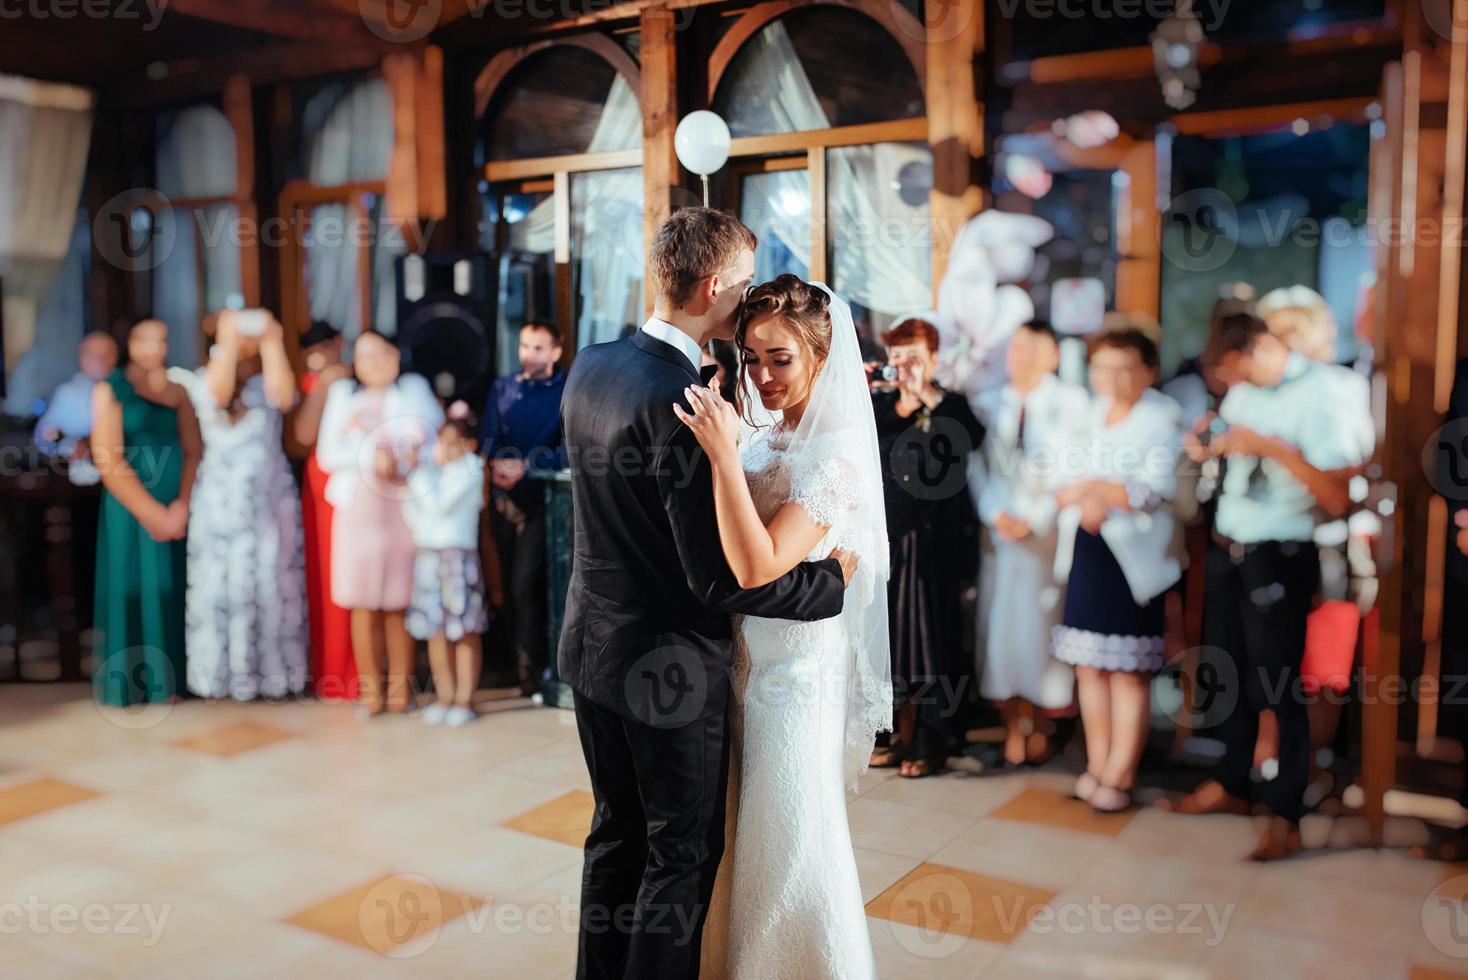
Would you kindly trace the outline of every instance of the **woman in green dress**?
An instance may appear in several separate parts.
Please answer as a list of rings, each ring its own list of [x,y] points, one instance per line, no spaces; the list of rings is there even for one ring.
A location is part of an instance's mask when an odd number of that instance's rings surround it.
[[[98,541],[93,692],[100,704],[119,706],[177,700],[184,687],[185,540],[191,491],[201,452],[199,428],[186,391],[166,378],[167,326],[159,320],[144,320],[131,327],[126,340],[127,363],[94,388],[92,452],[104,486]]]

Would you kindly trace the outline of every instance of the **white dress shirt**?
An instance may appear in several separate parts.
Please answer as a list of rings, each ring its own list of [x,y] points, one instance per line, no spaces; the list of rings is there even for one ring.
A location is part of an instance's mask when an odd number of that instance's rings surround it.
[[[980,394],[975,412],[988,429],[982,453],[972,454],[978,465],[971,465],[970,483],[979,517],[987,527],[995,527],[999,513],[1008,513],[1027,522],[1034,533],[1043,537],[1053,526],[1056,511],[1055,490],[1068,481],[1058,465],[1063,457],[1085,442],[1089,397],[1086,390],[1049,373],[1025,396],[1009,385]],[[1024,429],[1022,445],[1019,432],[1023,412]]]
[[[699,345],[694,339],[677,327],[656,317],[648,319],[641,329],[654,338],[670,345],[686,356],[696,372],[700,369],[702,361],[702,351]]]

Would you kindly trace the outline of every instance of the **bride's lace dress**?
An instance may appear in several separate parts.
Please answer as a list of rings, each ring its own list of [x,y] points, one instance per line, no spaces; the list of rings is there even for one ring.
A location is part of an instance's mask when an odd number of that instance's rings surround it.
[[[726,963],[706,962],[712,976],[724,966],[735,980],[770,978],[860,980],[874,975],[873,958],[847,818],[844,774],[846,703],[851,655],[841,618],[809,623],[742,616],[736,619],[734,666],[737,805],[731,853],[725,865],[731,865]],[[850,519],[857,487],[830,436],[813,441],[796,459],[777,430],[754,438],[743,454],[743,464],[757,510],[766,524],[786,502],[797,501],[815,521],[831,529],[808,558],[819,559],[863,533]]]

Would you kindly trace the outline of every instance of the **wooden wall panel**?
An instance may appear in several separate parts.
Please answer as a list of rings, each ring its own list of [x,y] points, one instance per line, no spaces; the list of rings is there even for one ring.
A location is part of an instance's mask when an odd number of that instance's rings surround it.
[[[965,222],[985,206],[987,199],[979,164],[984,155],[984,109],[981,99],[980,72],[984,45],[984,21],[981,4],[955,5],[945,0],[925,0],[928,35],[926,46],[926,98],[929,142],[933,155],[933,188],[930,194],[932,233],[932,288],[935,299],[953,239]]]

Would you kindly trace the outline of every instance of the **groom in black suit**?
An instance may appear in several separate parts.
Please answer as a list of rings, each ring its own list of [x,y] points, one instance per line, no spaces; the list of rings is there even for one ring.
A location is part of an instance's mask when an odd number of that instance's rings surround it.
[[[565,388],[561,414],[572,473],[575,551],[558,657],[559,674],[573,689],[577,723],[597,805],[585,848],[577,974],[579,978],[689,978],[698,976],[701,933],[723,848],[728,756],[726,733],[732,612],[809,622],[838,615],[855,559],[844,554],[802,565],[765,587],[740,591],[723,556],[717,525],[710,466],[697,442],[671,411],[689,385],[700,383],[700,349],[710,338],[731,339],[741,300],[753,277],[755,235],[734,217],[702,207],[675,211],[657,231],[647,265],[655,287],[654,315],[639,332],[579,352]]]

